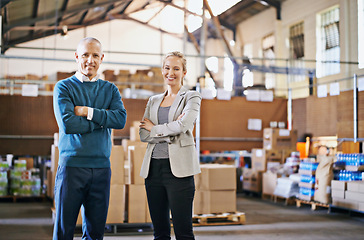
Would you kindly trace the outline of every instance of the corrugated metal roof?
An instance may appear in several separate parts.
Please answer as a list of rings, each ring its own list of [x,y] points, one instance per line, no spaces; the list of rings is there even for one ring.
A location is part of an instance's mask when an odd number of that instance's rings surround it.
[[[152,20],[164,11],[165,7],[172,7],[188,14],[195,14],[180,6],[181,0],[56,0],[52,1],[46,0],[0,0],[1,13],[3,25],[2,34],[2,52],[18,44],[56,34],[100,23],[114,19],[127,19],[137,21],[151,26],[162,31],[169,32],[154,25]],[[242,0],[218,16],[222,26],[234,30],[239,23],[260,12],[272,7],[277,8],[277,18],[280,18],[280,8],[282,0]],[[136,13],[152,9],[153,14],[146,19],[141,17]],[[210,24],[208,37],[217,37],[213,24]],[[198,40],[199,36],[198,29],[194,34]]]

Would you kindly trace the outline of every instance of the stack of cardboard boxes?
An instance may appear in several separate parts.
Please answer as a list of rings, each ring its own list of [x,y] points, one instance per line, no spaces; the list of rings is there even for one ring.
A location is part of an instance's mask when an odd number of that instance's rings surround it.
[[[144,179],[139,175],[141,166],[143,160],[147,145],[147,143],[141,142],[139,136],[139,122],[136,121],[131,124],[130,130],[130,140],[124,139],[122,141],[122,147],[124,151],[125,162],[123,170],[125,177],[125,192],[124,196],[125,216],[124,222],[131,223],[140,223],[151,222],[149,215],[149,210],[148,210],[146,194],[144,184]]]
[[[364,181],[345,181],[331,180],[331,187],[332,205],[335,206],[354,210],[364,212]]]
[[[196,189],[194,203],[194,214],[202,214],[221,213],[236,212],[236,169],[234,166],[221,164],[202,164],[201,167],[201,174],[195,175],[195,181]]]
[[[124,165],[124,150],[122,146],[113,145],[112,147],[110,159],[111,166],[111,170],[112,174],[111,174],[109,207],[108,212],[107,220],[107,224],[121,223],[124,222],[125,202],[125,188]]]
[[[295,151],[297,139],[297,131],[293,130],[291,131],[286,129],[272,128],[265,128],[263,131],[263,149],[252,149],[251,160],[251,169],[247,168],[243,168],[243,190],[260,193],[268,195],[272,195],[275,189],[277,182],[277,178],[280,177],[277,173],[273,173],[269,170],[278,168],[282,164],[283,164],[292,151]]]

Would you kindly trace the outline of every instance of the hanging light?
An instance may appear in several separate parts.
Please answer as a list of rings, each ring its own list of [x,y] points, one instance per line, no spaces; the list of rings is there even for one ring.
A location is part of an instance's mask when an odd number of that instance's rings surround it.
[[[68,37],[68,26],[67,25],[63,25],[62,27],[61,36],[65,39],[69,38]]]

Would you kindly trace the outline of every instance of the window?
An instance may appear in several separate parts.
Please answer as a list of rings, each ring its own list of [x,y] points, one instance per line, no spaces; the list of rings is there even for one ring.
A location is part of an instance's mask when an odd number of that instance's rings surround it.
[[[301,22],[291,27],[290,28],[289,33],[290,55],[289,67],[294,68],[305,68],[305,66],[304,61],[302,61],[304,57],[304,24],[305,23]],[[306,77],[305,75],[291,75],[289,79],[290,79],[291,82],[296,82],[305,81]]]
[[[304,57],[304,27],[303,22],[300,23],[295,25],[290,28],[290,58],[295,59],[300,59]]]
[[[264,58],[268,60],[264,60],[264,65],[269,66],[274,64],[275,53],[274,52],[275,39],[273,34],[270,35],[265,37],[264,37],[262,41],[263,57]]]
[[[274,52],[275,38],[273,34],[271,34],[263,38],[262,42],[263,56],[264,59],[262,64],[268,67],[271,66],[274,66],[275,62],[275,54]],[[275,74],[269,72],[264,74],[265,81],[265,85],[267,89],[270,89],[275,87]]]
[[[364,26],[364,0],[358,0],[358,56],[359,68],[364,68]]]
[[[320,77],[326,76],[338,73],[340,72],[340,63],[332,61],[340,61],[340,53],[339,20],[339,7],[334,7],[318,16],[318,21],[319,27],[318,36],[317,67],[317,76]]]

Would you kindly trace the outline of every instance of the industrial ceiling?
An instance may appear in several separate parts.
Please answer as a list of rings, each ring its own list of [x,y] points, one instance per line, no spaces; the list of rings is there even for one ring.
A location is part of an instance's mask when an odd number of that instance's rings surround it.
[[[63,34],[73,30],[101,23],[115,19],[125,19],[134,21],[147,25],[160,31],[166,31],[158,27],[152,25],[151,21],[167,7],[172,7],[180,10],[189,15],[199,15],[184,8],[183,0],[0,0],[1,13],[2,19],[2,28],[1,37],[2,53],[18,44],[56,34]],[[222,25],[217,27],[232,29],[234,31],[239,23],[273,6],[277,12],[277,19],[280,19],[281,4],[283,0],[242,0],[216,17]],[[134,17],[136,13],[146,10],[147,9],[154,9],[155,14],[147,20]],[[209,32],[208,37],[218,37],[216,25],[210,23]],[[198,41],[199,36],[198,30],[193,33]],[[216,0],[200,0],[207,2]]]

